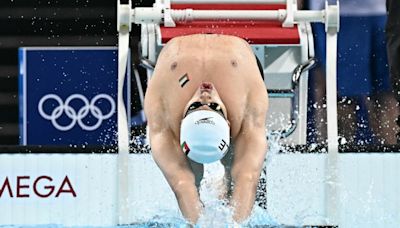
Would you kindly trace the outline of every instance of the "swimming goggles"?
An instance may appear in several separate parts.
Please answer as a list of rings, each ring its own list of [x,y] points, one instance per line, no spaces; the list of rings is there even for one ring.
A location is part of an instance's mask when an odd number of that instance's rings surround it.
[[[225,118],[226,118],[223,111],[221,107],[218,103],[213,102],[204,104],[200,102],[193,102],[188,108],[188,109],[184,116],[185,117],[190,113],[194,111],[198,108],[204,105],[207,105],[209,108],[223,116]]]

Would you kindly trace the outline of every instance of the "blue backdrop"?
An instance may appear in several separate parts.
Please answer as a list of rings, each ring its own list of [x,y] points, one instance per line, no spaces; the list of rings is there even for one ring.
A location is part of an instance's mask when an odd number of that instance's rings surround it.
[[[118,64],[117,49],[113,47],[107,48],[20,48],[19,52],[20,62],[19,102],[20,110],[20,143],[24,145],[115,145],[117,141],[117,114]],[[130,68],[128,63],[127,76],[124,89],[126,105],[129,118],[130,102],[130,96],[126,96],[130,91]]]

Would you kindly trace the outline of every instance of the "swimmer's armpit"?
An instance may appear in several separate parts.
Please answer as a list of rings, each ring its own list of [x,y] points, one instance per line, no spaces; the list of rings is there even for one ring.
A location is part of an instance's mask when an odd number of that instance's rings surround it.
[[[188,75],[187,73],[183,75],[179,80],[180,86],[183,88],[190,80]]]

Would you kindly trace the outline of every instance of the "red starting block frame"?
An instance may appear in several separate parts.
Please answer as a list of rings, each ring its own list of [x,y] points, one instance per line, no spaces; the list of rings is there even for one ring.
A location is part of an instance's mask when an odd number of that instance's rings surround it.
[[[215,2],[211,4],[207,1],[181,1],[171,2],[163,0],[157,0],[153,8],[143,8],[133,13],[136,21],[141,23],[141,47],[143,64],[148,66],[148,76],[150,80],[154,64],[158,55],[164,44],[175,37],[194,34],[203,34],[207,33],[231,35],[245,39],[251,46],[256,55],[260,59],[266,75],[265,83],[269,91],[269,97],[278,98],[271,102],[272,109],[267,119],[276,123],[268,123],[268,128],[285,140],[286,143],[306,144],[307,88],[307,72],[303,73],[314,61],[314,49],[309,18],[304,16],[306,12],[297,13],[297,2],[282,4],[270,4],[266,2],[262,4],[258,1],[237,1],[233,4]],[[276,61],[270,61],[271,57],[267,59],[266,55],[278,57],[286,55],[287,59]],[[289,113],[285,120],[275,121],[282,118],[279,113]],[[322,16],[320,11],[314,11],[311,16],[316,17]],[[294,18],[301,18],[300,22],[294,24]],[[158,19],[160,11],[163,17]],[[287,122],[287,126],[283,126],[282,122]],[[284,70],[281,65],[288,65]],[[227,18],[222,18],[224,13]],[[254,15],[254,20],[249,14]]]
[[[132,9],[131,0],[123,4],[118,0],[117,15],[117,28],[119,32],[119,81],[123,81],[129,47],[129,35],[132,23],[141,24],[141,45],[142,65],[148,69],[148,77],[151,77],[157,57],[164,44],[174,37],[184,35],[199,33],[209,33],[226,34],[238,36],[248,41],[256,55],[260,58],[266,75],[265,79],[269,93],[269,97],[290,100],[290,106],[286,113],[290,113],[289,127],[278,130],[290,144],[305,144],[306,128],[307,86],[307,71],[314,62],[314,49],[310,22],[317,22],[325,23],[327,38],[327,82],[328,146],[329,156],[327,160],[327,172],[331,173],[334,168],[338,151],[336,91],[336,53],[337,33],[339,29],[339,2],[330,6],[326,0],[325,11],[297,10],[297,0],[157,0],[153,7],[137,7]],[[125,151],[123,146],[119,146],[119,166],[121,170],[119,180],[119,209],[123,212],[130,206],[126,204],[127,188],[125,182],[128,178],[123,175],[129,155]],[[335,189],[328,186],[326,191],[327,197],[326,207],[327,215],[332,221],[336,221],[335,196]],[[276,113],[285,113],[280,105],[285,102],[278,102],[270,107],[277,107]],[[120,225],[125,223],[126,213],[122,213],[119,218]],[[123,139],[119,140],[119,145],[125,145]]]
[[[201,21],[195,21],[188,23],[177,23],[175,27],[161,27],[161,33],[162,43],[166,43],[173,38],[179,36],[203,33],[207,33],[231,35],[243,38],[251,44],[300,44],[300,37],[298,32],[297,25],[290,28],[283,28],[281,22],[277,21],[252,21],[232,20],[228,21],[214,20],[203,20]],[[189,8],[196,10],[273,10],[286,9],[286,5],[281,4],[277,5],[255,4],[236,4],[232,5],[226,4],[172,4],[170,9],[181,10]]]

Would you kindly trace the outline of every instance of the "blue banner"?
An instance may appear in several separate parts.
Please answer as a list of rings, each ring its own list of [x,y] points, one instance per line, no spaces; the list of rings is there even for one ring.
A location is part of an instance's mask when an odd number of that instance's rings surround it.
[[[19,95],[20,103],[20,144],[25,145],[117,145],[117,109],[118,71],[118,52],[116,47],[81,47],[59,48],[20,48],[19,52],[20,62]],[[128,64],[127,74],[124,89],[125,104],[128,111],[127,116],[130,117],[130,69]]]

